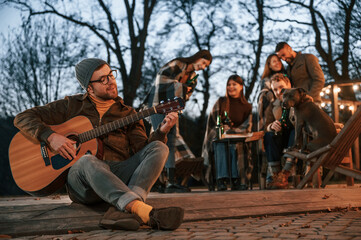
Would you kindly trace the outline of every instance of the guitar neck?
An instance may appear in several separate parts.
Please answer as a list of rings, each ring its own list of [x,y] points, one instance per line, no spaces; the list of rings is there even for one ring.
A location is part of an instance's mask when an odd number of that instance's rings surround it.
[[[82,133],[78,135],[80,142],[83,143],[88,141],[92,139],[108,133],[115,130],[140,120],[151,115],[156,113],[156,109],[153,107],[140,112],[135,113],[120,119],[100,126],[91,130]]]

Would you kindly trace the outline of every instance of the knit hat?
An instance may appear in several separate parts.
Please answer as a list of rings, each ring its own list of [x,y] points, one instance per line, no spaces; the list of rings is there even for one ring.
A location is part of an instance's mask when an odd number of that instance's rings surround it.
[[[75,69],[76,77],[80,84],[83,89],[86,90],[89,84],[89,82],[92,76],[94,71],[100,66],[105,64],[109,65],[105,61],[100,59],[94,58],[87,58],[76,64]]]

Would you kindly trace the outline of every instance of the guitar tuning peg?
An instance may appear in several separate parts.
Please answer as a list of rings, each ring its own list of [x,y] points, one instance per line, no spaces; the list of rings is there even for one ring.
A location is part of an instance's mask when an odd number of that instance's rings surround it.
[[[168,97],[167,102],[170,102],[170,99]]]
[[[183,112],[184,111],[180,110],[178,111],[178,115],[182,114]]]
[[[163,100],[159,102],[161,103],[159,104],[164,104],[164,100]]]

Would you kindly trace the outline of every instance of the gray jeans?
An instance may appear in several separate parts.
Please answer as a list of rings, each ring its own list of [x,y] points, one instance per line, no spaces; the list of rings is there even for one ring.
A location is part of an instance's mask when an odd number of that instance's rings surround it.
[[[145,201],[148,194],[151,188],[159,176],[166,162],[169,151],[167,146],[163,143],[159,141],[154,141],[145,146],[144,148],[125,161],[120,162],[108,161],[102,161],[92,155],[83,155],[70,169],[67,178],[67,185],[70,198],[75,202],[86,204],[90,204],[100,202],[103,200],[115,206],[120,210],[124,210],[127,204],[134,200],[138,200]]]

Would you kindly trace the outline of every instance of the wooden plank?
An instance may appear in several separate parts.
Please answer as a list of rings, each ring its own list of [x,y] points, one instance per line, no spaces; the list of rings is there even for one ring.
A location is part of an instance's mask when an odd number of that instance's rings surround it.
[[[76,230],[87,231],[101,229],[98,224],[100,218],[97,216],[90,217],[90,216],[79,218],[72,218],[64,219],[64,218],[41,220],[29,220],[21,222],[0,223],[0,233],[2,234],[9,235],[14,237],[23,236],[37,235],[50,234],[64,234],[69,232],[67,231],[72,231]]]
[[[88,206],[74,203],[70,204],[61,204],[51,205],[44,207],[40,205],[15,207],[11,207],[7,210],[4,206],[0,210],[2,210],[0,214],[0,222],[8,222],[19,221],[32,220],[36,219],[38,220],[61,219],[65,219],[75,217],[73,216],[80,217],[96,216],[98,217],[102,216],[109,206],[108,204],[101,204],[92,206]]]
[[[231,218],[240,218],[254,216],[320,211],[337,208],[354,207],[361,207],[361,188],[356,186],[352,188],[322,189],[310,189],[298,190],[294,189],[269,191],[265,190],[243,191],[211,192],[203,191],[195,191],[191,193],[177,194],[168,194],[150,193],[147,203],[155,207],[180,206],[185,209],[185,221],[192,221]],[[19,200],[22,204],[16,200],[7,202],[0,198],[0,234],[6,234],[12,236],[22,236],[40,234],[63,234],[70,230],[79,230],[86,231],[99,229],[98,222],[109,205],[104,204],[89,206],[78,204],[70,204],[68,198],[62,196],[63,201],[57,201],[53,204],[47,199],[40,199],[34,202],[31,198],[23,198]],[[47,202],[47,204],[42,204],[42,202]]]

